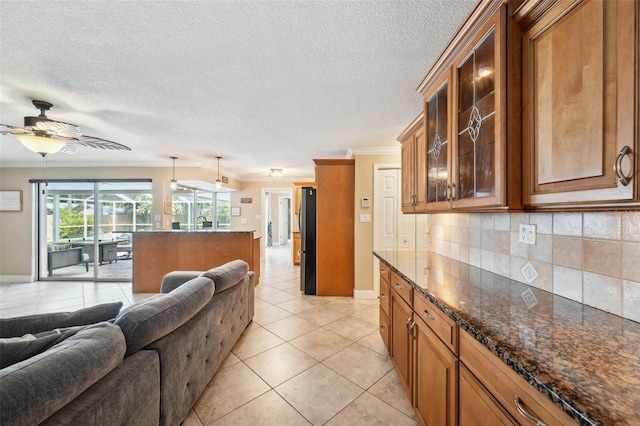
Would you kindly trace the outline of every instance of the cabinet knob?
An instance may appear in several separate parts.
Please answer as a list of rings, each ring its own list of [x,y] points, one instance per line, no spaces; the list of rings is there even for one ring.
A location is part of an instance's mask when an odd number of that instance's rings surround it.
[[[631,148],[625,145],[618,154],[614,163],[614,171],[618,180],[622,183],[623,186],[627,186],[630,182],[633,175],[628,177],[623,175],[622,170],[622,161],[624,156],[631,153]]]
[[[455,192],[456,187],[455,183],[452,183],[451,186],[451,200],[454,201],[456,200],[456,190]]]
[[[429,314],[427,310],[424,310],[424,311],[423,315],[427,318],[431,320],[435,320],[435,317],[433,315]]]
[[[446,201],[450,202],[451,200],[450,192],[451,186],[452,185],[447,185],[445,189],[445,195]]]

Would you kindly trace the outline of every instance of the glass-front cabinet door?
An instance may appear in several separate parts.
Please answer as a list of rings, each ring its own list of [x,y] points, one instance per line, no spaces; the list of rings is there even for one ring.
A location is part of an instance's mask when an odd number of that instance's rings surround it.
[[[502,186],[505,179],[503,166],[505,149],[503,114],[504,104],[503,100],[505,83],[502,73],[504,68],[502,63],[503,51],[501,29],[501,8],[485,25],[453,66],[453,76],[455,89],[453,121],[456,134],[454,156],[452,163],[451,195],[454,208],[499,206],[503,204]]]
[[[427,210],[446,210],[451,200],[450,169],[449,160],[450,139],[449,104],[450,93],[449,73],[438,82],[435,89],[425,97],[425,120],[427,152]]]

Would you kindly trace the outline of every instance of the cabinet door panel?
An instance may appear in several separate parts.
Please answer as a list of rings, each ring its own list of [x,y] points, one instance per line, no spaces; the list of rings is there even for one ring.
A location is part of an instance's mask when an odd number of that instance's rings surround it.
[[[495,30],[491,29],[486,36],[476,47],[462,64],[457,67],[459,97],[458,114],[458,145],[459,171],[458,176],[459,190],[456,198],[460,199],[482,197],[494,194],[496,190],[495,182],[495,155],[488,151],[495,150],[495,82],[494,78],[495,60]]]
[[[421,419],[423,424],[438,426],[452,426],[457,424],[457,386],[458,364],[457,359],[426,325],[422,320],[417,318],[413,332],[416,337],[414,345],[414,365],[415,373],[414,404],[417,414]]]
[[[427,147],[424,127],[417,130],[414,138],[416,159],[415,162],[415,177],[416,181],[415,183],[416,199],[415,212],[425,212],[427,197]]]
[[[637,143],[635,130],[638,125],[638,101],[634,97],[638,89],[637,47],[636,40],[638,29],[634,22],[638,12],[638,2],[586,0],[569,4],[561,3],[554,7],[525,33],[523,39],[523,127],[524,153],[524,202],[529,205],[561,204],[632,200],[637,196],[634,179],[626,186],[618,180],[614,171],[617,155],[625,145],[630,147],[630,153],[620,157],[621,174],[631,176],[635,169],[634,160]]]
[[[517,188],[520,171],[518,166],[520,149],[512,145],[507,151],[507,114],[511,118],[510,134],[514,134],[513,124],[519,122],[519,113],[515,109],[519,104],[519,94],[514,91],[507,93],[507,58],[512,62],[519,56],[519,50],[508,48],[505,42],[510,25],[507,19],[507,6],[502,4],[468,42],[452,65],[453,105],[452,109],[453,143],[451,167],[452,209],[475,209],[505,206],[509,202],[514,207],[518,205],[517,189],[507,196],[506,189],[507,179],[515,179],[512,184]],[[507,102],[514,104],[514,111],[507,111]],[[519,39],[513,30],[509,35]],[[507,165],[507,155],[511,161]]]
[[[414,145],[413,141],[403,142],[401,149],[401,170],[402,178],[401,176],[402,184],[401,190],[402,202],[402,213],[413,212],[414,178],[414,169],[415,171],[414,160],[415,156],[414,151]]]
[[[447,210],[449,206],[448,186],[450,178],[449,152],[451,148],[450,137],[450,116],[449,111],[450,105],[449,100],[450,94],[449,73],[442,80],[437,82],[436,88],[431,94],[426,96],[425,105],[427,136],[426,134],[427,160],[427,210]]]
[[[392,291],[391,308],[391,357],[404,389],[410,400],[411,398],[411,367],[410,363],[411,349],[411,342],[406,322],[412,318],[412,311],[408,304],[396,294]]]

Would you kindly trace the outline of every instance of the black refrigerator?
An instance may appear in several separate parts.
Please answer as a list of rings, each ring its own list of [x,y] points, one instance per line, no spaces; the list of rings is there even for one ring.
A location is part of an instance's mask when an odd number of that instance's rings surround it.
[[[300,259],[301,263],[300,278],[300,290],[307,295],[316,295],[316,189],[312,187],[302,187],[301,199],[301,203],[299,211],[299,226],[301,242]]]

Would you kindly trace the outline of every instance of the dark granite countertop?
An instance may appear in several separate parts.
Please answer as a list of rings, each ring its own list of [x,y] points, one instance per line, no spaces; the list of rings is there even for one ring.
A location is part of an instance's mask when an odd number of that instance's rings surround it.
[[[461,328],[472,335],[549,399],[581,424],[590,425],[640,425],[640,324],[623,318],[448,258],[427,251],[377,251],[373,254],[382,260],[459,324]]]

